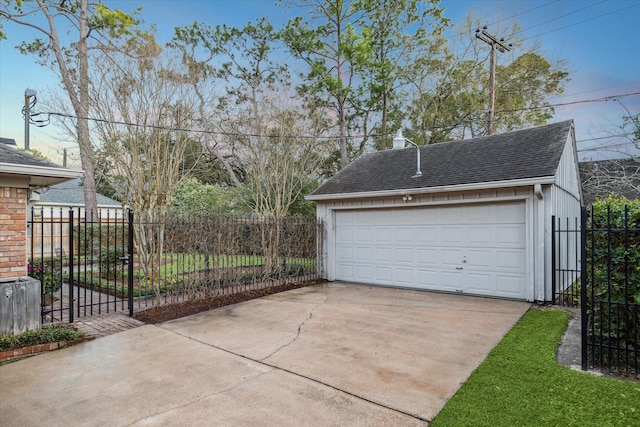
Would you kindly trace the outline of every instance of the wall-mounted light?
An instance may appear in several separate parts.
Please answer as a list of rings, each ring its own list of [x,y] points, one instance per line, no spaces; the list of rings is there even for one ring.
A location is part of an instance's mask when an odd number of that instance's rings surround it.
[[[403,201],[405,202],[410,201],[412,200],[412,196],[410,195],[403,195]]]
[[[418,145],[412,141],[406,138],[402,134],[402,129],[399,129],[396,135],[393,140],[393,149],[399,149],[404,148],[405,144],[409,143],[415,147],[417,151],[417,169],[415,175],[412,176],[412,178],[421,177],[422,175],[420,163],[421,163],[421,156],[420,149]]]

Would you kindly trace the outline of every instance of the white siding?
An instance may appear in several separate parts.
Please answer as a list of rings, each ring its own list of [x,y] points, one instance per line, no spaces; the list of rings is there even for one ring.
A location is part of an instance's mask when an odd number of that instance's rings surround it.
[[[552,245],[551,226],[552,216],[562,219],[563,228],[567,227],[566,219],[569,218],[569,227],[573,229],[577,224],[579,228],[580,211],[582,200],[581,188],[574,134],[572,130],[569,136],[559,164],[554,185],[544,195],[549,200],[545,216],[545,258],[546,262],[545,269],[545,299],[551,300],[552,262]],[[561,251],[559,262],[567,269],[574,270],[578,269],[576,253],[578,249],[578,240],[571,240],[568,246]]]

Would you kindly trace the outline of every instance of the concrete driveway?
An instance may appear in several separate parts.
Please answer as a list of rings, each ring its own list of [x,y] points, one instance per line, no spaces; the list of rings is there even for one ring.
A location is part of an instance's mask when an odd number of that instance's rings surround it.
[[[298,289],[156,325],[148,325],[0,367],[0,425],[101,426],[200,425],[426,425],[506,333],[531,305],[521,302],[348,284],[338,282]]]

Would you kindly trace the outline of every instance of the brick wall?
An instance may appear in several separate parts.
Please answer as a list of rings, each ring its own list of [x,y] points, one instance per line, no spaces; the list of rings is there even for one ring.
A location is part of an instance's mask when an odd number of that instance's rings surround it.
[[[26,224],[27,188],[12,188],[0,186],[0,278],[9,278],[23,276],[27,276],[26,255]]]

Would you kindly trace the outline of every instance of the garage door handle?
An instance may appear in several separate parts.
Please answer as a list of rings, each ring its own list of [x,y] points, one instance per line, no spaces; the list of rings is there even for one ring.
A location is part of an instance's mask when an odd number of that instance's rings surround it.
[[[463,270],[463,267],[456,267],[456,270]]]

